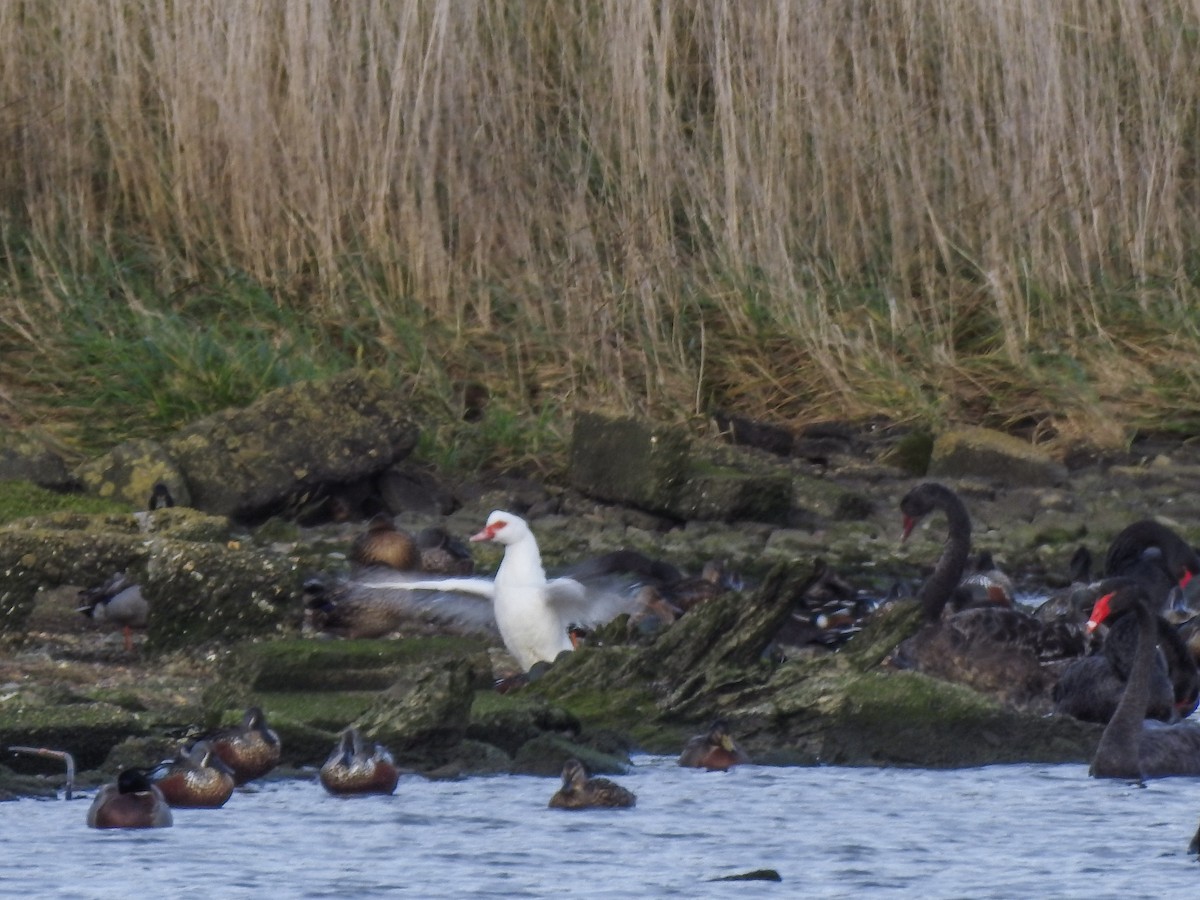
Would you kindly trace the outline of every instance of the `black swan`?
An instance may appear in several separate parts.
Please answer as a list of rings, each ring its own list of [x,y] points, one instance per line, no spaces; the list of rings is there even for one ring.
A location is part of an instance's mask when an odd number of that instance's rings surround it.
[[[1155,664],[1157,623],[1148,605],[1149,598],[1145,586],[1139,582],[1128,582],[1098,601],[1089,621],[1089,627],[1094,627],[1111,616],[1130,610],[1138,623],[1138,640],[1131,671],[1119,704],[1103,733],[1089,771],[1092,776],[1140,780],[1146,778],[1200,774],[1200,727],[1188,722],[1167,725],[1144,718]]]
[[[1087,721],[1106,724],[1115,712],[1126,685],[1135,655],[1139,632],[1137,618],[1129,612],[1109,617],[1111,622],[1100,652],[1070,662],[1063,670],[1052,692],[1056,712]],[[1149,683],[1146,718],[1169,722],[1185,717],[1194,711],[1200,675],[1175,627],[1161,617],[1155,616],[1159,641]],[[1116,578],[1097,583],[1095,587],[1098,597],[1113,592],[1134,579]]]
[[[1167,609],[1172,592],[1177,586],[1183,588],[1192,577],[1200,573],[1200,556],[1183,538],[1170,528],[1154,520],[1140,520],[1129,525],[1114,537],[1108,548],[1105,559],[1105,577],[1124,576],[1136,578],[1146,586],[1148,603],[1153,612],[1162,613]]]
[[[964,505],[952,490],[933,481],[916,486],[902,499],[900,507],[904,517],[904,538],[910,534],[918,520],[936,509],[945,512],[949,532],[936,565],[918,593],[926,623],[920,631],[900,644],[891,660],[899,668],[912,668],[946,680],[960,682],[1011,703],[1022,704],[1045,698],[1056,678],[1041,662],[1082,655],[1087,642],[1081,628],[1064,623],[1045,623],[1018,609],[990,604],[943,616],[958,588],[971,550],[971,521]]]

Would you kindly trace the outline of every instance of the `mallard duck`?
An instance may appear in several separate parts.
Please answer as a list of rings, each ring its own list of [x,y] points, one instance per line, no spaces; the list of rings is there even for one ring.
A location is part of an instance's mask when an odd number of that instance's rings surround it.
[[[145,771],[141,769],[131,768],[121,772],[116,783],[107,784],[98,792],[87,814],[87,825],[93,828],[146,828],[167,827],[173,825],[173,816],[161,791],[150,782]]]
[[[724,771],[735,765],[750,763],[750,758],[731,736],[724,720],[717,719],[708,731],[694,736],[688,740],[678,761],[680,766],[701,768]]]
[[[180,808],[218,808],[224,805],[233,792],[236,781],[233,770],[216,756],[209,741],[200,739],[189,748],[181,747],[173,760],[167,760],[151,771],[149,778],[159,789],[170,806]]]
[[[591,778],[583,763],[572,757],[565,762],[562,774],[562,787],[550,798],[549,808],[574,809],[599,808],[624,808],[633,807],[636,803],[636,796],[628,790],[605,778]]]
[[[373,742],[366,744],[357,728],[349,727],[342,734],[338,744],[322,766],[319,773],[320,782],[329,793],[337,795],[378,794],[392,794],[398,782],[399,772],[390,753],[383,747]]]
[[[237,785],[241,785],[267,774],[278,764],[281,756],[281,744],[277,734],[268,725],[264,714],[259,707],[252,707],[246,710],[240,725],[214,733],[208,739],[214,754],[232,770]]]

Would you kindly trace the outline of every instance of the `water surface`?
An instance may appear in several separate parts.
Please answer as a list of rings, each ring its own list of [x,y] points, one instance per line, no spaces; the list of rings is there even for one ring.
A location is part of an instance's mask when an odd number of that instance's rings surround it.
[[[392,797],[332,798],[314,781],[277,781],[241,790],[221,810],[176,810],[173,829],[106,833],[85,828],[88,802],[21,800],[0,805],[0,891],[7,895],[97,898],[210,896],[257,897],[554,897],[564,894],[616,897],[682,897],[1159,898],[1200,896],[1200,864],[1185,851],[1200,818],[1200,780],[1189,778],[1164,779],[1142,786],[1090,779],[1083,765],[1016,765],[945,771],[897,769],[744,767],[724,774],[681,769],[671,759],[640,757],[631,772],[616,779],[639,796],[636,809],[572,812],[545,808],[558,779],[503,775],[440,783],[406,776]],[[765,868],[778,870],[783,882],[715,882],[710,879]]]

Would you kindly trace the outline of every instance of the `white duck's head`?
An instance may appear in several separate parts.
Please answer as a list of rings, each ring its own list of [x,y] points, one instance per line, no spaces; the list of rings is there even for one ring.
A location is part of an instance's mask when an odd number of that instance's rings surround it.
[[[528,525],[522,518],[514,514],[500,510],[495,510],[489,516],[483,530],[470,537],[470,541],[491,541],[505,545],[511,545],[531,535]]]

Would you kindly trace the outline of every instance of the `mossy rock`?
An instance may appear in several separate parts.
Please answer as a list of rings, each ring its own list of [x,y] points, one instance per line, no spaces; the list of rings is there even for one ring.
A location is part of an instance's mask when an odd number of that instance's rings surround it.
[[[584,411],[575,417],[570,454],[570,479],[574,487],[590,496],[610,502],[625,503],[647,510],[662,512],[671,510],[679,487],[688,476],[690,437],[683,429],[626,417],[612,417]]]
[[[690,464],[669,505],[664,511],[682,520],[750,521],[781,524],[786,522],[791,504],[792,482],[789,473],[764,473],[743,471],[730,466],[718,466],[694,461]]]
[[[424,664],[447,659],[471,657],[486,653],[488,643],[480,639],[449,635],[441,635],[388,640],[316,640],[299,638],[242,644],[234,651],[231,662],[253,692],[316,691],[381,691],[393,685],[403,673],[415,664]]]
[[[578,759],[594,774],[619,774],[627,770],[630,760],[599,751],[585,744],[556,735],[542,734],[524,743],[513,757],[512,767],[513,773],[554,777],[560,777],[565,762],[572,757]]]
[[[373,705],[353,723],[365,733],[371,735],[408,764],[428,768],[444,763],[455,745],[466,737],[479,673],[469,660],[449,659],[430,664],[412,667],[412,671],[379,697]]]
[[[150,606],[147,632],[149,645],[156,650],[184,647],[215,641],[224,642],[246,638],[279,635],[290,627],[298,627],[301,614],[299,576],[288,559],[260,552],[248,552],[222,545],[153,539],[150,543],[142,588]]]
[[[0,482],[23,482],[35,484],[42,488],[60,492],[78,489],[78,484],[70,472],[61,454],[51,446],[50,442],[31,432],[19,432],[0,427]],[[5,520],[0,510],[0,522]]]
[[[1012,436],[986,428],[965,427],[941,433],[934,441],[928,472],[930,477],[943,478],[979,477],[1015,486],[1051,486],[1063,483],[1067,477],[1066,467],[1035,446]]]
[[[582,728],[578,718],[565,709],[551,704],[542,697],[527,691],[517,691],[502,695],[492,690],[476,691],[471,711],[467,734],[468,738],[497,746],[511,756],[516,755],[523,745],[547,732],[561,734],[577,735]]]
[[[382,371],[349,371],[323,381],[297,383],[267,393],[245,409],[227,410],[190,424],[165,441],[164,446],[185,475],[195,506],[213,514],[251,520],[264,518],[327,484],[349,484],[382,471],[412,452],[420,432],[404,400],[409,390]]]
[[[378,701],[379,692],[373,691],[281,692],[280,691],[248,694],[245,701],[229,708],[222,714],[221,723],[231,725],[239,722],[245,706],[258,705],[263,709],[273,727],[277,719],[332,735],[338,734],[366,712]]]
[[[71,752],[79,770],[96,768],[102,765],[112,748],[129,737],[144,735],[154,723],[150,718],[109,704],[93,702],[43,706],[23,704],[19,705],[11,702],[0,704],[0,746],[32,746]],[[44,763],[36,767],[20,758],[9,762],[16,771],[43,771]]]

